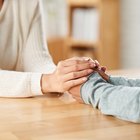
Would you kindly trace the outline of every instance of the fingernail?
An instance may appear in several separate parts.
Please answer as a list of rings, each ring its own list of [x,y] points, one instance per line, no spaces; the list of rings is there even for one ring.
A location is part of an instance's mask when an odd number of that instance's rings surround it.
[[[98,66],[99,64],[99,63],[96,59],[95,62]]]

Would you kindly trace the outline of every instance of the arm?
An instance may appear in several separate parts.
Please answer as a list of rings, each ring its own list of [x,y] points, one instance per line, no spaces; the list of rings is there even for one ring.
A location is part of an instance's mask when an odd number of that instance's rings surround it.
[[[46,36],[44,32],[43,31],[45,30],[42,18],[42,15],[40,11],[40,7],[38,4],[35,12],[33,20],[30,24],[29,29],[27,27],[27,31],[23,32],[23,34],[28,34],[22,46],[24,46],[23,47],[19,49],[19,60],[17,60],[18,70],[22,70],[25,72],[22,72],[0,71],[0,96],[3,97],[28,97],[38,95],[42,95],[42,91],[43,93],[50,92],[62,92],[66,91],[73,86],[80,84],[86,81],[86,76],[92,72],[91,67],[92,67],[88,61],[82,58],[78,58],[66,60],[59,63],[57,67],[54,65],[48,51],[46,44]],[[24,19],[28,21],[29,16],[28,16]],[[27,23],[28,22],[25,22],[25,28]],[[34,1],[31,2],[35,3]]]
[[[63,92],[67,90],[71,87],[78,84],[85,82],[86,78],[86,76],[92,72],[93,71],[89,68],[93,68],[92,63],[90,63],[82,58],[76,58],[63,61],[59,62],[57,66],[57,68],[54,64],[48,50],[46,42],[46,27],[44,22],[43,13],[40,5],[37,5],[37,6],[33,22],[32,23],[29,30],[30,31],[27,40],[26,46],[24,51],[23,60],[23,67],[24,71],[29,72],[41,72],[43,75],[41,81],[42,89],[43,93],[52,92]]]
[[[99,69],[97,69],[97,71],[103,79],[107,81],[109,83],[113,85],[117,85],[115,86],[120,85],[132,87],[140,87],[140,79],[131,79],[123,77],[119,77],[111,76],[108,75],[103,71]]]
[[[133,87],[140,87],[140,79],[131,79],[123,77],[120,77],[110,76],[109,80],[109,84],[110,83],[114,85],[121,85]]]
[[[41,74],[39,73],[30,73],[17,72],[2,70],[0,70],[0,97],[30,97],[40,95],[42,94],[40,86],[40,82]]]
[[[131,87],[125,86],[119,85],[121,86],[115,86],[106,82],[97,74],[96,74],[92,76],[91,76],[90,80],[84,84],[82,88],[81,89],[81,94],[83,99],[85,103],[90,104],[91,104],[95,107],[99,108],[103,114],[116,116],[117,118],[121,118],[121,119],[140,123],[140,105],[139,107],[140,101],[139,103],[140,95],[140,88],[138,87]]]
[[[96,70],[104,80],[105,80],[109,83],[115,85],[121,85],[133,87],[140,87],[140,79],[136,79],[132,78],[134,79],[130,78],[132,79],[124,77],[109,76],[109,75],[105,73],[106,69],[105,67],[101,67],[98,61],[95,61],[96,65],[97,63],[98,68]]]
[[[134,87],[140,87],[140,79],[131,79],[123,77],[108,76],[105,72],[98,70],[97,70],[101,77],[109,83],[113,85],[120,85]]]
[[[83,76],[90,74],[92,72],[87,69],[80,72],[73,72],[69,73],[70,71],[74,71],[74,68],[78,68],[79,66],[79,69],[89,67],[89,64],[81,61],[82,60],[66,60],[64,61],[59,63],[58,67],[57,68],[54,73],[50,74],[44,74],[40,73],[24,72],[16,72],[12,71],[0,70],[0,97],[29,97],[33,96],[42,95],[42,91],[43,93],[50,92],[62,92],[66,91],[70,88],[79,84],[81,84],[87,80],[87,78]],[[81,63],[76,65],[75,62],[79,63]],[[71,66],[66,66],[68,65],[73,65]]]
[[[74,91],[72,88],[71,93],[77,99],[78,95],[80,99],[80,92],[79,92],[81,89],[81,99],[83,99],[83,102],[87,104],[90,104],[97,108],[101,110],[102,113],[108,115],[112,115],[118,118],[129,121],[136,122],[140,123],[140,100],[139,102],[140,96],[140,88],[138,87],[119,86],[115,86],[107,82],[99,76],[100,75],[96,73],[91,76],[90,75],[89,81],[88,81],[80,87],[75,87]]]

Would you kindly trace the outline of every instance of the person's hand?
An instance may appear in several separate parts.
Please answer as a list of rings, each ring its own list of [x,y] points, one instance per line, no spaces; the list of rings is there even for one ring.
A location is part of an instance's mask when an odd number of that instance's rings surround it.
[[[84,103],[82,98],[81,95],[80,91],[81,87],[81,85],[79,85],[74,87],[73,87],[68,91],[76,101],[80,103]],[[102,70],[100,69],[96,69],[96,70],[100,75],[101,77],[107,81],[109,80],[109,76]],[[104,69],[104,67],[101,68]]]
[[[84,103],[80,93],[81,85],[77,85],[79,86],[76,86],[70,89],[69,92],[75,100],[79,102],[80,103]]]
[[[99,74],[104,80],[109,81],[109,77],[105,72],[100,69],[95,70],[99,73]]]
[[[87,81],[87,76],[91,74],[94,70],[94,67],[96,67],[96,65],[94,61],[89,61],[89,58],[81,58],[75,57],[77,58],[73,58],[59,62],[55,71],[51,74],[45,75],[45,73],[42,77],[41,82],[42,91],[43,93],[52,92],[63,92],[67,91],[71,88],[75,86],[79,85]]]
[[[68,91],[72,96],[74,99],[80,103],[84,103],[80,93],[81,85],[79,85],[74,87],[73,87]],[[106,67],[100,66],[99,62],[96,60],[95,59],[94,62],[96,66],[94,67],[94,71],[98,72],[102,78],[106,80],[107,82],[109,80],[109,76],[105,73],[106,71]],[[93,61],[93,60],[91,60],[89,61]]]
[[[94,71],[98,72],[103,79],[107,81],[109,81],[109,77],[106,73],[106,67],[100,65],[98,61],[96,60],[94,60],[94,62],[96,66],[94,69]],[[91,61],[93,61],[92,59]]]

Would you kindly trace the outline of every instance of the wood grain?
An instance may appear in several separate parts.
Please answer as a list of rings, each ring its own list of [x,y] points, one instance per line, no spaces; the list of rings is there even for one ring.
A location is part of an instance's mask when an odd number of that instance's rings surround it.
[[[107,116],[103,115],[97,110],[88,105],[80,104],[74,101],[68,94],[64,94],[61,96],[58,94],[48,94],[47,96],[37,97],[34,98],[16,99],[0,98],[0,140],[126,140],[124,139],[131,140],[140,140],[140,125],[123,121],[111,116]],[[131,75],[140,75],[140,71],[133,71],[114,71],[110,72],[114,74]]]

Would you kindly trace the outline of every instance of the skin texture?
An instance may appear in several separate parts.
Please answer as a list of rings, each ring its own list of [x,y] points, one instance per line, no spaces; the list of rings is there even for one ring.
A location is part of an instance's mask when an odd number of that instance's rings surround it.
[[[54,92],[65,92],[69,90],[73,87],[83,84],[87,80],[87,76],[94,72],[94,68],[97,67],[96,62],[88,58],[83,58],[75,57],[70,59],[69,59],[59,62],[55,71],[51,74],[45,75],[45,73],[42,77],[41,82],[42,91],[43,93]]]
[[[74,99],[80,103],[84,103],[81,97],[80,90],[82,85],[77,85],[79,86],[76,86],[70,89],[69,92],[71,94]],[[101,75],[99,76],[103,76],[101,77],[107,81],[109,80],[109,76],[105,73],[106,69],[105,67],[100,67],[99,64],[97,69],[97,67],[93,70],[99,73]]]

